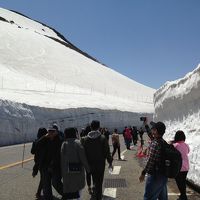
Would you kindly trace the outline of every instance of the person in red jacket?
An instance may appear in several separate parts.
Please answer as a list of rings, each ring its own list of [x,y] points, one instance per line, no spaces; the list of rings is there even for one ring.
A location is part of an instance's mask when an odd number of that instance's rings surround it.
[[[132,136],[131,132],[129,128],[126,128],[125,130],[124,137],[127,149],[130,150],[130,145],[132,141]]]

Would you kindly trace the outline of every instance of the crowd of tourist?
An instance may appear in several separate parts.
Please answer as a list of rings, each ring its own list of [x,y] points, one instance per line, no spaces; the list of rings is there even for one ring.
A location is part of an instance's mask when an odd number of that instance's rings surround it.
[[[63,134],[59,129],[57,125],[55,124],[47,129],[45,128],[39,128],[37,138],[33,143],[31,153],[34,154],[34,163],[32,175],[34,178],[39,172],[40,176],[40,180],[36,195],[36,199],[53,200],[52,185],[61,196],[63,200],[68,199],[81,199],[81,192],[87,182],[87,187],[88,191],[91,196],[91,199],[98,200],[102,200],[102,186],[104,177],[104,173],[107,159],[109,169],[113,169],[112,163],[117,150],[118,160],[122,160],[120,149],[120,137],[117,129],[113,129],[112,135],[107,128],[101,128],[98,120],[93,120],[90,125],[81,129],[80,134],[75,127],[65,129]],[[136,126],[130,127],[125,127],[122,133],[127,150],[130,150],[131,144],[143,146],[144,142],[143,134],[147,131],[150,141],[149,145],[146,150],[148,155],[147,163],[139,178],[140,182],[143,182],[147,176],[145,185],[144,200],[168,200],[167,189],[167,178],[162,172],[161,168],[159,167],[162,160],[162,142],[164,141],[163,137],[166,128],[164,122],[156,122],[158,123],[153,123],[151,128],[146,124],[138,130]],[[180,194],[178,200],[187,200],[186,189],[186,179],[189,168],[189,161],[188,159],[189,147],[185,142],[186,137],[183,131],[177,131],[175,135],[174,140],[171,144],[180,152],[182,159],[182,165],[180,171],[175,178]],[[112,150],[112,152],[110,152],[109,142],[111,136]]]

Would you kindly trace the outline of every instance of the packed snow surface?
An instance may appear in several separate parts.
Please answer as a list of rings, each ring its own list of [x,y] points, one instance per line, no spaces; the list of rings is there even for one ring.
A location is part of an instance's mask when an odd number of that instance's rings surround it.
[[[130,79],[109,68],[104,66],[65,46],[45,36],[48,35],[57,38],[57,35],[50,29],[36,22],[18,14],[2,9],[0,9],[0,16],[9,21],[13,21],[14,24],[2,21],[0,21],[0,64],[1,90],[1,98],[33,105],[39,105],[43,107],[51,107],[61,109],[75,107],[95,107],[108,108],[138,112],[153,112],[153,106],[152,101],[154,89],[149,88]]]
[[[173,140],[176,131],[181,130],[185,131],[186,137],[186,143],[188,143],[190,147],[190,152],[189,156],[190,162],[190,168],[188,178],[197,185],[200,186],[200,124],[200,68],[200,64],[195,70],[189,73],[183,78],[176,80],[177,81],[168,82],[159,89],[156,92],[154,96],[155,109],[155,113],[154,117],[155,121],[164,121],[167,126],[167,130],[165,136],[167,140]]]
[[[30,139],[33,134],[39,126],[48,124],[50,118],[58,122],[60,119],[73,118],[73,122],[77,116],[86,116],[91,115],[88,113],[95,113],[94,116],[100,120],[105,121],[104,125],[114,128],[114,124],[122,127],[127,120],[127,125],[136,125],[133,123],[139,123],[139,116],[144,114],[150,117],[154,111],[153,100],[153,94],[155,90],[136,82],[109,68],[103,65],[90,56],[83,52],[73,45],[55,30],[45,25],[28,18],[20,14],[0,8],[0,88],[1,110],[0,116],[2,125],[5,129],[10,131],[9,138],[6,143],[4,138],[0,144],[13,143],[17,140],[18,142],[22,141],[16,133],[16,140],[13,139],[12,134],[13,130],[23,129],[27,126],[29,130],[23,130],[29,133],[25,136]],[[74,124],[65,121],[63,126],[74,125],[81,127],[93,117],[87,117],[87,119],[83,124],[84,117],[80,121]],[[112,116],[116,116],[116,121],[111,120]],[[27,119],[29,126],[23,125]],[[104,115],[98,114],[104,111]],[[17,118],[18,124],[15,123]],[[45,115],[45,118],[40,117]]]

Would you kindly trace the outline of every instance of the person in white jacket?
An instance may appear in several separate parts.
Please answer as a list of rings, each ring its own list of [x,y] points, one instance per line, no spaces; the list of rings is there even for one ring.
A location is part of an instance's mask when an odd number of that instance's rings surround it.
[[[85,151],[79,140],[76,137],[76,129],[74,128],[66,128],[64,132],[65,136],[65,140],[62,145],[61,150],[61,167],[63,182],[63,199],[79,199],[80,197],[80,192],[85,186],[85,170],[90,173],[90,168],[88,164],[86,156]]]

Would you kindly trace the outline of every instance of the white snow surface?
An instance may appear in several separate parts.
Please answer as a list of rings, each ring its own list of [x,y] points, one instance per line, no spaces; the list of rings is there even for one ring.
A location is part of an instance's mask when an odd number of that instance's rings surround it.
[[[139,124],[139,116],[146,114],[151,118],[154,111],[153,100],[153,94],[155,90],[136,82],[109,68],[101,64],[66,46],[67,42],[61,38],[54,30],[19,14],[0,8],[0,88],[1,110],[0,116],[2,125],[10,130],[9,139],[0,138],[0,145],[23,141],[16,135],[16,139],[13,139],[12,132],[17,129],[21,131],[27,127],[29,132],[26,136],[27,140],[33,139],[33,134],[40,125],[47,125],[51,119],[58,122],[61,118],[69,117],[74,118],[83,114],[87,116],[92,112],[100,120],[105,122],[104,125],[114,128],[114,125],[121,127],[125,125],[134,125],[133,123]],[[75,124],[66,122],[61,126],[72,125],[81,126],[86,124],[93,117],[87,117],[86,121],[83,120]],[[30,121],[29,126],[24,126],[25,120]],[[105,120],[105,113],[110,115],[109,120]],[[105,112],[102,118],[97,114]],[[69,108],[71,116],[67,115]],[[16,126],[16,118],[19,122]],[[110,120],[113,124],[108,124]],[[41,118],[45,116],[45,120]],[[113,120],[113,116],[117,121]],[[58,39],[56,41],[52,38]]]
[[[18,27],[18,26],[30,32],[37,33],[39,34],[48,36],[56,38],[63,41],[62,38],[58,37],[56,33],[51,29],[49,27],[45,26],[38,22],[34,21],[33,20],[23,16],[17,13],[6,10],[7,9],[0,8],[0,16],[7,20],[7,21],[12,22],[13,26]]]
[[[190,169],[188,175],[188,179],[200,187],[200,124],[200,65],[198,65],[196,69],[188,74],[183,78],[176,80],[177,81],[168,82],[159,89],[156,92],[154,96],[155,111],[154,120],[157,121],[162,121],[166,124],[167,128],[165,135],[166,140],[173,140],[176,131],[181,130],[185,131],[186,137],[186,143],[188,143],[190,147],[190,152],[189,156],[190,164]]]

